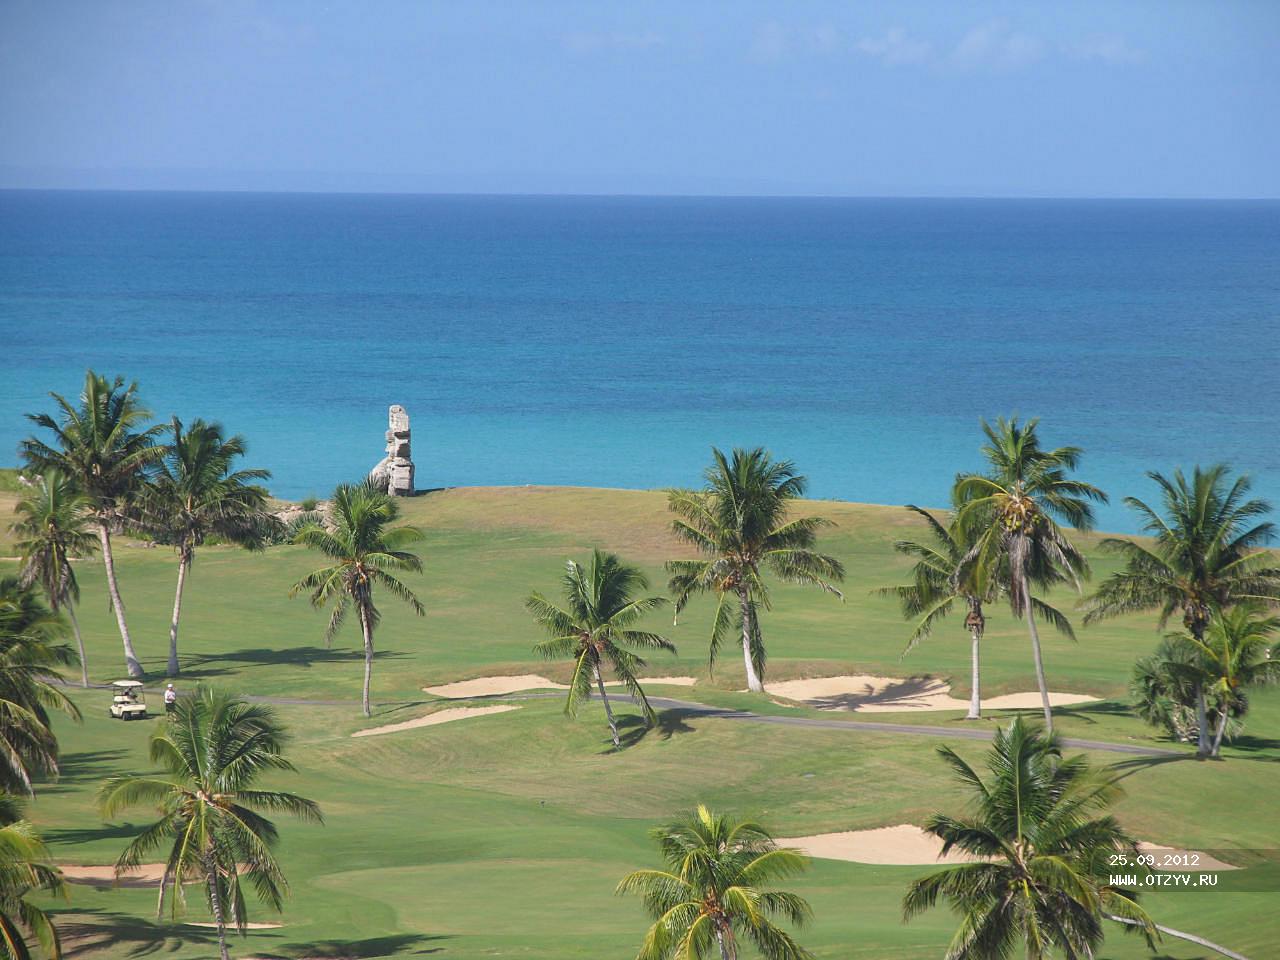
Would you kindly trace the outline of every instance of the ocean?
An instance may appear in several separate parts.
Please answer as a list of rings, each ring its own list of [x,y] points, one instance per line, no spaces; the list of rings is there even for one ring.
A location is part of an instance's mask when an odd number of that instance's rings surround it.
[[[945,504],[954,473],[980,468],[980,417],[1038,416],[1046,443],[1083,446],[1081,475],[1112,494],[1098,514],[1102,529],[1134,530],[1123,495],[1154,496],[1144,472],[1225,460],[1253,476],[1257,492],[1280,504],[1280,202],[444,196],[6,191],[0,198],[0,461],[13,464],[29,411],[51,410],[48,391],[77,395],[86,367],[135,380],[155,416],[216,419],[249,439],[248,465],[269,468],[274,493],[294,499],[364,475],[381,457],[388,404],[401,403],[411,415],[418,486],[550,484],[647,488],[697,484],[712,446],[764,446],[808,475],[812,496],[885,503]]]

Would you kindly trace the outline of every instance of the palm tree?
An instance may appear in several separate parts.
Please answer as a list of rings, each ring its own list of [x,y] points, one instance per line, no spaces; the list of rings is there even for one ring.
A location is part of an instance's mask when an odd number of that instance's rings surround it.
[[[1202,688],[1211,706],[1213,735],[1209,755],[1218,758],[1229,720],[1244,716],[1248,708],[1246,688],[1280,682],[1280,646],[1273,646],[1272,639],[1280,625],[1280,617],[1265,615],[1260,605],[1254,603],[1238,604],[1214,617],[1203,640],[1191,640],[1198,654],[1203,677]]]
[[[716,814],[700,804],[693,814],[652,832],[667,869],[635,871],[621,880],[617,893],[639,893],[655,922],[648,932],[636,960],[700,960],[716,947],[722,960],[737,960],[740,939],[749,940],[766,960],[800,960],[813,956],[770,918],[780,916],[799,926],[811,919],[810,905],[795,893],[772,889],[772,882],[796,875],[807,869],[808,860],[797,851],[778,848],[769,832],[759,824]]]
[[[557,606],[536,591],[527,598],[526,607],[550,636],[533,648],[547,659],[570,657],[576,662],[565,705],[566,716],[575,717],[581,703],[590,697],[592,682],[596,685],[605,708],[614,746],[620,747],[618,729],[605,688],[601,667],[606,660],[640,707],[649,726],[657,719],[636,677],[636,671],[643,668],[646,662],[627,648],[648,648],[676,652],[673,643],[656,633],[631,628],[641,617],[669,602],[663,597],[634,598],[634,592],[648,588],[648,581],[638,569],[625,565],[616,555],[602,553],[596,549],[588,568],[569,560],[562,581],[567,608]]]
[[[60,642],[66,631],[65,621],[46,607],[33,586],[24,586],[17,577],[0,577],[0,791],[32,793],[31,776],[36,773],[57,774],[58,743],[51,729],[50,710],[58,710],[78,721],[79,710],[60,688],[59,667],[75,663],[75,651]]]
[[[984,563],[1005,563],[1008,570],[1008,594],[1013,614],[1026,620],[1047,730],[1052,734],[1052,714],[1035,614],[1047,615],[1064,633],[1070,629],[1064,618],[1038,604],[1031,594],[1031,583],[1067,579],[1077,584],[1088,575],[1088,563],[1056,521],[1061,520],[1082,531],[1093,527],[1092,501],[1107,503],[1107,496],[1095,486],[1066,476],[1077,467],[1082,451],[1074,446],[1045,451],[1039,446],[1036,418],[1020,425],[1016,417],[1010,420],[999,418],[994,426],[984,420],[981,425],[988,441],[981,449],[989,464],[990,475],[963,475],[957,478],[955,491],[962,505],[958,522],[974,528],[974,557],[985,557]]]
[[[1163,639],[1152,654],[1136,660],[1130,684],[1130,691],[1135,700],[1134,708],[1139,717],[1152,726],[1163,727],[1170,736],[1179,741],[1189,741],[1197,735],[1196,709],[1197,693],[1203,680],[1199,652],[1188,636],[1181,634],[1170,634]]]
[[[1280,602],[1280,571],[1271,555],[1260,548],[1276,535],[1273,523],[1259,519],[1271,511],[1267,501],[1247,497],[1252,484],[1245,475],[1231,481],[1229,466],[1220,463],[1203,470],[1197,466],[1189,480],[1179,468],[1169,478],[1155,471],[1147,474],[1160,488],[1163,514],[1135,496],[1123,501],[1140,515],[1143,530],[1155,539],[1150,547],[1128,539],[1108,538],[1101,545],[1123,557],[1125,567],[1105,580],[1086,604],[1085,624],[1128,613],[1158,610],[1160,629],[1180,610],[1184,627],[1195,641],[1201,644],[1215,612],[1242,601]],[[1197,692],[1198,755],[1205,757],[1212,751],[1203,688]]]
[[[399,509],[395,499],[366,483],[338,486],[331,499],[332,531],[316,523],[298,532],[295,542],[318,550],[336,562],[305,577],[292,587],[291,596],[303,590],[310,591],[312,605],[320,609],[333,601],[333,610],[324,637],[329,645],[353,605],[359,618],[364,642],[363,714],[371,717],[370,694],[374,630],[381,617],[373,602],[373,587],[379,586],[406,603],[421,617],[426,610],[414,593],[390,572],[422,571],[422,559],[403,548],[422,539],[420,530],[409,525],[387,529],[397,519]]]
[[[87,499],[101,545],[111,603],[123,644],[128,676],[138,678],[144,674],[133,647],[120,594],[111,545],[111,535],[138,494],[146,470],[165,452],[154,443],[160,426],[144,426],[150,415],[138,402],[136,382],[126,388],[120,376],[111,381],[88,370],[78,407],[57,393],[50,394],[61,412],[58,420],[47,414],[32,414],[27,417],[40,428],[52,431],[54,446],[32,437],[22,442],[21,449],[30,470],[41,475],[56,469],[65,475]]]
[[[289,886],[272,851],[278,836],[276,826],[261,813],[286,813],[311,822],[323,822],[316,803],[292,793],[257,789],[255,783],[265,772],[294,770],[282,753],[287,737],[271,709],[203,687],[177,701],[176,708],[150,742],[150,760],[164,768],[164,774],[114,776],[105,781],[97,794],[103,817],[109,819],[121,811],[142,804],[155,806],[161,818],[144,829],[116,859],[117,875],[130,871],[162,849],[168,847],[156,916],[163,916],[165,896],[170,895],[173,916],[185,900],[184,883],[202,882],[216,926],[222,960],[229,960],[225,929],[230,923],[243,935],[247,927],[243,880],[272,908],[279,911]]]
[[[28,895],[37,891],[67,897],[62,873],[51,863],[46,849],[35,827],[24,818],[20,800],[9,793],[0,793],[0,935],[6,960],[33,960],[29,937],[36,941],[50,960],[61,960],[61,944],[56,927],[46,912],[29,901]]]
[[[927,511],[914,505],[905,508],[923,517],[932,536],[932,543],[919,543],[907,540],[896,541],[894,546],[897,551],[915,559],[909,584],[881,589],[878,593],[898,597],[904,617],[918,620],[903,655],[930,636],[934,626],[958,604],[963,604],[966,610],[964,625],[969,632],[971,641],[971,696],[967,719],[979,719],[981,715],[980,677],[980,646],[986,623],[984,604],[993,601],[1000,591],[998,577],[990,565],[991,558],[971,554],[974,544],[968,539],[972,526],[958,525],[953,516],[946,525]]]
[[[1028,960],[1042,960],[1060,950],[1065,957],[1091,957],[1103,939],[1103,919],[1118,919],[1136,924],[1151,939],[1156,929],[1137,901],[1136,893],[1110,884],[1108,856],[1121,854],[1137,857],[1136,845],[1112,816],[1103,813],[1122,793],[1115,779],[1094,773],[1083,755],[1063,759],[1058,740],[1016,718],[1007,730],[998,729],[986,762],[991,775],[985,779],[947,746],[938,750],[960,782],[971,790],[971,811],[967,816],[931,815],[924,829],[943,841],[943,854],[959,849],[981,861],[948,867],[912,883],[904,899],[904,915],[908,920],[945,899],[962,919],[945,955],[948,960],[989,960],[1011,956],[1021,941]]]
[[[158,467],[158,474],[141,502],[141,523],[175,545],[178,557],[177,583],[169,634],[168,677],[179,675],[178,632],[185,583],[197,548],[210,536],[251,549],[262,548],[280,522],[268,511],[268,491],[253,481],[270,479],[269,470],[233,470],[233,461],[244,455],[246,444],[241,435],[225,438],[221,425],[196,419],[184,433],[182,422],[174,416],[171,423],[172,441]]]
[[[21,579],[25,585],[38,584],[53,612],[66,611],[72,625],[80,659],[82,686],[88,687],[87,663],[83,641],[74,608],[80,597],[79,586],[71,560],[90,556],[95,548],[95,536],[89,529],[88,502],[63,474],[55,470],[36,479],[34,493],[18,502],[16,512],[21,518],[10,527],[18,539],[16,546],[21,557]]]
[[[804,494],[807,482],[790,461],[774,461],[764,449],[749,450],[734,449],[731,459],[713,448],[713,465],[705,472],[706,486],[702,491],[676,490],[669,494],[668,506],[675,515],[672,528],[678,538],[694,546],[705,559],[669,561],[667,565],[677,616],[694,593],[715,593],[718,603],[713,622],[709,662],[713,668],[719,648],[731,624],[741,637],[748,688],[762,693],[766,654],[758,613],[770,609],[770,595],[761,573],[765,567],[787,582],[813,585],[844,599],[832,583],[843,580],[844,568],[837,559],[813,551],[817,530],[831,522],[817,517],[788,518],[789,505]]]

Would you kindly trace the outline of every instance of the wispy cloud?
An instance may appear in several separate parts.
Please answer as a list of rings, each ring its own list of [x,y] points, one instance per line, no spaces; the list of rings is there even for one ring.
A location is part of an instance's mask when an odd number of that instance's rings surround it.
[[[949,61],[955,66],[966,69],[983,68],[1001,70],[1015,69],[1035,62],[1045,57],[1047,46],[1040,37],[1014,29],[1005,19],[994,19],[981,24],[969,30],[960,40],[950,54]]]
[[[929,41],[912,37],[901,27],[893,27],[880,37],[867,37],[857,40],[853,47],[858,53],[880,60],[887,65],[921,64],[932,60],[934,56],[933,46]]]
[[[1062,48],[1064,54],[1075,59],[1119,65],[1146,62],[1146,52],[1131,46],[1124,36],[1116,34],[1094,34],[1075,44],[1064,44]]]
[[[800,56],[828,56],[840,53],[848,48],[848,43],[842,32],[834,26],[826,23],[813,26],[792,26],[773,21],[758,25],[753,34],[750,50],[751,59],[760,63],[774,63]]]
[[[667,42],[665,37],[653,31],[631,32],[594,32],[579,31],[563,35],[562,46],[575,53],[593,53],[603,51],[630,50],[643,50],[664,46]]]

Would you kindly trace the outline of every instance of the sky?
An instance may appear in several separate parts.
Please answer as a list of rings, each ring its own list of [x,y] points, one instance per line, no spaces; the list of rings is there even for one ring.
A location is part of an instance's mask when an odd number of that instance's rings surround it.
[[[973,2],[774,2],[568,2],[235,0],[0,0],[0,187],[425,192],[906,196],[1280,197],[1280,0],[1149,0]]]

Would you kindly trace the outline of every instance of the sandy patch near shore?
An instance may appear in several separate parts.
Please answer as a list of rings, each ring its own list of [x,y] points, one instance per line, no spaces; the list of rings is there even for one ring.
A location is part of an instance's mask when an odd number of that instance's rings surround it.
[[[889,712],[967,710],[968,701],[951,696],[949,683],[929,677],[895,678],[867,675],[848,675],[769,683],[766,689],[770,694],[823,709],[853,711],[866,713]],[[1038,692],[1003,695],[983,700],[982,707],[989,709],[1032,709],[1041,706]],[[1050,692],[1050,701],[1055,707],[1094,701],[1098,699],[1087,695]]]
[[[1154,869],[1164,872],[1195,872],[1235,870],[1240,868],[1217,859],[1201,851],[1155,844],[1148,842],[1138,842],[1137,847],[1142,854],[1153,854],[1156,858]],[[1167,854],[1176,862],[1163,866],[1161,861]],[[1176,863],[1184,857],[1193,861],[1188,864]]]
[[[469,699],[481,697],[500,696],[518,692],[541,689],[568,690],[568,685],[555,682],[539,675],[513,675],[475,678],[437,686],[423,687],[424,692],[447,699]],[[697,683],[697,678],[685,676],[649,677],[639,678],[641,684],[652,684],[682,686],[692,686]],[[605,686],[614,687],[622,685],[617,681],[609,681]]]
[[[906,824],[866,830],[829,833],[797,838],[776,838],[779,846],[796,848],[812,857],[881,865],[951,864],[971,862],[975,859],[960,853],[952,853],[941,859],[942,841],[918,827]]]
[[[521,708],[511,705],[494,705],[481,707],[454,707],[432,713],[415,719],[358,731],[351,734],[352,738],[385,734],[445,723],[467,718],[511,711]]]

